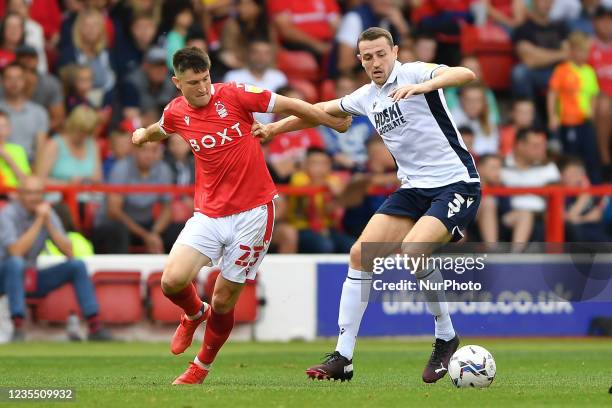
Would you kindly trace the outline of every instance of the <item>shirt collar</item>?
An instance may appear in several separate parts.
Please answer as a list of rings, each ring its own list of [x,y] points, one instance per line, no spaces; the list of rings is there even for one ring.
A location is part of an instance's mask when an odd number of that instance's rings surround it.
[[[214,84],[211,84],[211,89],[210,87],[211,91],[210,90],[212,96],[213,94],[214,96],[215,92]]]
[[[394,66],[386,82],[379,89],[383,88],[389,84],[391,84],[395,82],[400,69],[402,64],[398,61],[396,60],[394,64]],[[371,83],[375,85],[373,81]]]

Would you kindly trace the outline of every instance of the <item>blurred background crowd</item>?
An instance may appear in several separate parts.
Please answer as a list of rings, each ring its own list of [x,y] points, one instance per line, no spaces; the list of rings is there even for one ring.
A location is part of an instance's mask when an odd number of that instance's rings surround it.
[[[398,46],[400,62],[422,61],[465,66],[474,71],[480,80],[462,88],[445,90],[447,104],[466,143],[476,159],[483,186],[536,187],[554,184],[577,188],[604,183],[612,177],[610,146],[612,98],[612,0],[91,0],[0,0],[0,185],[16,188],[28,173],[42,177],[48,184],[194,184],[193,158],[189,146],[177,135],[162,143],[132,149],[131,131],[157,121],[164,106],[178,94],[171,81],[173,52],[184,46],[198,46],[211,55],[213,82],[230,81],[249,83],[285,95],[315,102],[344,96],[367,82],[355,53],[358,34],[372,25],[390,29]],[[394,160],[366,118],[356,118],[346,135],[324,128],[281,134],[263,147],[272,176],[279,185],[325,187],[327,191],[307,196],[283,195],[278,202],[272,253],[345,253],[388,193],[398,186]],[[74,232],[75,252],[116,253],[166,253],[194,206],[190,195],[83,193],[78,196],[81,223],[74,225],[60,193],[46,195],[63,221],[65,230]],[[533,194],[508,197],[484,197],[476,223],[465,238],[472,241],[543,241],[546,200]],[[612,208],[605,198],[582,194],[565,202],[566,240],[608,242],[612,228]],[[261,123],[277,119],[272,114],[256,114]]]

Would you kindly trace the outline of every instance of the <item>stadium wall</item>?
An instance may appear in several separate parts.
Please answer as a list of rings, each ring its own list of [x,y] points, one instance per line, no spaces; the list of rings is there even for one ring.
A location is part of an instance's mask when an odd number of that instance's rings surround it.
[[[544,265],[553,265],[563,259],[552,255],[515,258],[511,254],[489,259],[488,265],[494,270],[495,278],[489,287],[498,295],[489,302],[457,302],[450,305],[455,326],[463,335],[508,336],[578,336],[587,334],[590,322],[595,316],[612,316],[612,285],[608,279],[604,281],[607,286],[599,298],[607,301],[571,302],[562,302],[546,297],[530,297],[516,285],[516,270],[532,272],[535,277]],[[340,291],[346,275],[348,257],[344,255],[270,255],[265,258],[259,276],[258,293],[267,300],[265,306],[260,308],[259,317],[253,331],[255,339],[267,341],[311,340],[321,336],[335,336],[337,331],[337,316]],[[391,298],[384,301],[371,302],[366,312],[360,333],[365,336],[384,336],[431,335],[433,326],[431,317],[422,303],[413,299],[401,300]],[[90,274],[100,270],[141,270],[144,283],[148,274],[163,269],[165,255],[99,255],[86,260]],[[607,271],[612,270],[612,257],[608,257],[599,263]],[[58,262],[56,257],[41,257],[40,266]],[[200,281],[205,280],[207,272],[205,267],[199,277]]]

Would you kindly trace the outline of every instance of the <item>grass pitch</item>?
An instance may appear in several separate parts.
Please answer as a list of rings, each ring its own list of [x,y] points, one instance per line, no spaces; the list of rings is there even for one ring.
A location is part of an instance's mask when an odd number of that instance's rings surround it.
[[[194,344],[183,356],[171,356],[167,344],[133,343],[90,344],[58,343],[25,343],[0,346],[0,387],[49,388],[73,387],[76,391],[76,403],[39,402],[0,403],[0,408],[4,406],[129,407],[313,407],[440,407],[451,408],[469,406],[489,407],[532,406],[563,407],[612,407],[612,394],[607,393],[612,383],[612,341],[604,339],[539,339],[509,340],[462,338],[462,344],[479,344],[490,350],[496,360],[498,371],[496,379],[489,389],[454,389],[447,377],[435,385],[421,383],[420,374],[431,348],[427,341],[359,339],[355,361],[355,378],[349,383],[328,381],[312,382],[303,374],[306,367],[319,361],[324,353],[333,350],[333,342],[297,343],[228,343],[220,353],[211,373],[203,386],[171,387],[170,382],[186,368],[199,346]]]

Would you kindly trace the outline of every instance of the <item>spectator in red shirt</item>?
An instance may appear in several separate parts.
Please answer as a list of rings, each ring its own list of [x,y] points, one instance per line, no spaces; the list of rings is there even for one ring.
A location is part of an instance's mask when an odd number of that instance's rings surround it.
[[[25,34],[24,27],[24,21],[22,17],[15,13],[8,13],[1,22],[0,29],[0,69],[4,67],[16,59],[15,52],[18,46],[24,43]]]
[[[274,181],[278,183],[284,183],[288,182],[292,174],[299,170],[305,158],[307,150],[311,147],[324,148],[324,139],[320,132],[315,128],[309,128],[301,130],[280,134],[274,137],[271,142],[267,145],[267,158]],[[304,100],[304,95],[295,89],[288,87],[278,89],[277,94],[285,96]]]
[[[603,167],[604,179],[609,181],[612,177],[612,164],[610,148],[610,133],[611,129],[610,116],[610,112],[612,109],[612,9],[609,9],[602,5],[598,7],[595,15],[594,26],[596,36],[592,44],[589,57],[589,63],[595,70],[600,88],[600,93],[598,96],[595,107],[595,124],[601,160]]]
[[[280,36],[281,43],[285,48],[293,50],[306,50],[319,57],[328,53],[331,49],[331,43],[339,22],[339,8],[335,0],[268,0],[268,9],[271,20],[276,27]]]
[[[460,29],[462,24],[473,22],[473,17],[470,11],[470,6],[473,0],[419,0],[420,5],[414,9],[412,16],[413,21],[416,23],[419,30],[434,35],[438,42],[438,55],[436,60],[449,65],[457,65],[459,61],[461,54],[457,45],[459,41]]]

